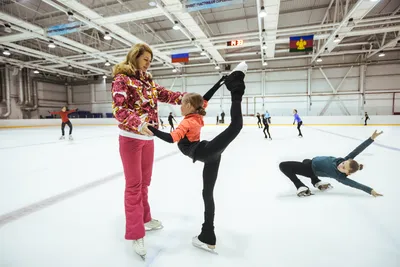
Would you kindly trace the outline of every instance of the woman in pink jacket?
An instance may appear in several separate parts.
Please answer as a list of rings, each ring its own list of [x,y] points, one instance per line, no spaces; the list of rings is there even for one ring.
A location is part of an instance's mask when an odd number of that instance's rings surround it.
[[[125,240],[133,240],[134,251],[144,259],[146,252],[144,242],[145,230],[154,230],[163,228],[161,222],[152,218],[148,201],[148,188],[151,180],[154,155],[154,143],[152,133],[147,126],[151,124],[158,124],[157,101],[171,104],[180,105],[184,94],[180,92],[172,92],[157,84],[152,79],[151,74],[147,72],[153,58],[152,50],[146,44],[136,44],[129,52],[125,61],[114,66],[113,71],[114,80],[112,84],[113,114],[119,123],[120,132],[119,141],[119,149],[124,171],[126,183],[125,190],[125,204],[126,226]]]

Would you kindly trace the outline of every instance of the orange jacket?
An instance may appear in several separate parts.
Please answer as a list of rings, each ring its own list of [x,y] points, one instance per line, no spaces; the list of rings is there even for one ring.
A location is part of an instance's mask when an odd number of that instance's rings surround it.
[[[201,129],[204,125],[203,116],[199,114],[189,114],[185,116],[183,120],[179,125],[171,134],[172,137],[174,142],[177,142],[182,139],[186,136],[190,142],[200,141],[200,135]],[[204,101],[203,108],[207,107],[208,103],[205,99]]]
[[[62,122],[64,122],[64,123],[69,121],[68,115],[71,113],[75,112],[77,110],[75,109],[67,111],[64,112],[62,111],[55,112],[51,112],[50,114],[55,115],[60,115]]]

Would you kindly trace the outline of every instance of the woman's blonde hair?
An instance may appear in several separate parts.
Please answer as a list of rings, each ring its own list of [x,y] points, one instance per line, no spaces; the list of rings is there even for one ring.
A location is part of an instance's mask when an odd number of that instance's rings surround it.
[[[118,74],[124,74],[130,76],[134,75],[135,72],[138,68],[137,62],[137,58],[141,56],[146,52],[150,53],[151,55],[151,60],[153,60],[153,53],[150,47],[147,45],[143,43],[139,43],[139,44],[134,45],[128,53],[125,60],[123,62],[116,64],[113,68],[113,76],[117,75]]]
[[[205,116],[206,114],[206,112],[204,108],[203,107],[204,101],[203,97],[199,94],[195,93],[188,93],[186,94],[185,94],[182,100],[182,102],[186,104],[188,103],[195,109],[195,113]]]

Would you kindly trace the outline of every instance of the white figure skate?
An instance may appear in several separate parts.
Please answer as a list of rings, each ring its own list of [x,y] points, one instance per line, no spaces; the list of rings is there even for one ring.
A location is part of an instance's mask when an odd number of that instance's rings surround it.
[[[193,237],[192,242],[193,246],[197,247],[198,248],[202,249],[208,252],[218,255],[217,251],[216,253],[215,250],[215,245],[209,245],[205,243],[204,243],[198,239],[198,236],[194,236],[196,237]]]

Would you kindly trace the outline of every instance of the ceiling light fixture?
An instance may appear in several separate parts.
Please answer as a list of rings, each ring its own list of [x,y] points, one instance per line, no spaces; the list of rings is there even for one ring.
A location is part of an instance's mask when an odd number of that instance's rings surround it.
[[[104,39],[107,40],[111,40],[112,38],[109,33],[109,32],[106,31],[104,35]]]
[[[266,42],[263,42],[263,46],[262,47],[263,49],[267,49],[267,45]]]
[[[55,48],[56,46],[54,43],[54,41],[50,40],[48,46],[50,48]]]
[[[337,36],[336,34],[334,41],[332,42],[339,43],[341,41],[338,34]]]
[[[176,30],[180,30],[180,27],[178,22],[176,20],[174,23],[173,29]]]
[[[67,12],[68,16],[68,21],[73,22],[75,19],[73,15],[73,12],[69,11]]]
[[[3,54],[7,56],[10,56],[11,55],[10,51],[6,48],[4,48]]]
[[[259,17],[266,17],[267,14],[263,5],[262,7],[261,5],[261,9],[259,13]]]
[[[12,32],[11,25],[7,23],[5,24],[4,25],[5,28],[4,29],[5,32],[10,33]]]

